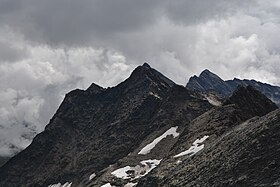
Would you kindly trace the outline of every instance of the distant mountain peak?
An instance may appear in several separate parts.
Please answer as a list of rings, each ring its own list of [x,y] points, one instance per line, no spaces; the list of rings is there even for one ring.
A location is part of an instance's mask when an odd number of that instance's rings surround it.
[[[201,72],[200,76],[202,74],[215,74],[208,69],[205,69]]]
[[[223,79],[222,79],[217,75],[211,72],[210,70],[206,69],[205,70],[201,72],[199,76],[195,76],[191,77],[189,81],[186,86],[188,89],[193,90],[205,92],[206,91],[213,90],[217,92],[218,94],[223,95],[223,93],[226,93],[228,96],[231,91],[232,91],[228,86]]]
[[[219,77],[219,76],[207,69],[206,69],[204,70],[203,70],[199,76],[200,77],[209,78],[210,79],[223,80],[223,79]]]
[[[214,91],[220,95],[222,97],[226,98],[230,96],[236,90],[239,85],[246,86],[250,85],[252,86],[274,102],[279,106],[280,106],[280,87],[269,85],[271,84],[264,83],[251,79],[252,80],[247,79],[243,79],[243,80],[236,78],[232,80],[227,80],[225,81],[218,76],[207,69],[204,69],[198,77],[196,76],[191,77],[189,81],[186,86],[189,90],[195,90],[200,92],[207,93],[210,91]]]

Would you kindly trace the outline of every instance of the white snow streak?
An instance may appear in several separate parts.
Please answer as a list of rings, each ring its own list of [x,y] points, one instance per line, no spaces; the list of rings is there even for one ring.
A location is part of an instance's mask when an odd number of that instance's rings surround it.
[[[183,162],[181,160],[177,160],[176,164],[179,164]]]
[[[175,137],[179,136],[179,133],[176,132],[178,127],[177,125],[176,127],[172,127],[163,134],[157,138],[152,142],[144,147],[138,154],[140,154],[144,155],[150,153],[150,152],[161,140],[165,138],[169,135],[173,135],[173,138],[177,138]]]
[[[72,183],[71,181],[71,183],[67,182],[66,183],[62,185],[61,183],[49,185],[48,187],[71,187]]]
[[[122,168],[120,168],[110,173],[118,178],[127,179],[135,179],[140,178],[146,175],[158,165],[160,165],[159,164],[161,160],[157,160],[156,159],[152,160],[145,160],[140,162],[141,164],[134,167],[128,166],[126,166]]]
[[[211,105],[217,106],[221,106],[221,102],[214,98],[210,97],[206,97],[206,98]]]
[[[114,186],[113,186],[109,183],[107,183],[105,184],[100,187],[116,187]]]
[[[127,184],[123,186],[125,187],[132,187],[137,185],[137,183],[131,183],[133,182],[129,183],[127,183]]]
[[[173,157],[175,158],[190,154],[190,156],[192,156],[196,154],[196,153],[200,151],[204,148],[204,144],[203,144],[202,143],[210,136],[204,136],[203,138],[195,140],[196,141],[192,144],[194,145],[192,146],[187,150],[176,155]],[[203,145],[199,145],[200,144],[201,144]]]
[[[93,180],[92,179],[96,177],[96,174],[94,173],[89,176],[89,181]]]
[[[151,95],[155,97],[156,97],[156,98],[161,100],[162,98],[158,95],[152,92],[149,92],[149,95]]]

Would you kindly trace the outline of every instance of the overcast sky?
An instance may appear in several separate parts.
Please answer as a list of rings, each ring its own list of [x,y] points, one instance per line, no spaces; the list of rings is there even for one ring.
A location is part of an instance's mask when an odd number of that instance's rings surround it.
[[[280,0],[274,0],[143,0],[0,0],[0,155],[10,155],[28,145],[35,134],[43,130],[50,118],[55,112],[66,93],[75,88],[85,89],[93,82],[105,87],[115,85],[126,78],[135,67],[146,62],[166,75],[177,83],[185,85],[191,75],[198,74],[204,69],[208,68],[225,79],[230,79],[234,77],[254,79],[274,84],[280,85]]]

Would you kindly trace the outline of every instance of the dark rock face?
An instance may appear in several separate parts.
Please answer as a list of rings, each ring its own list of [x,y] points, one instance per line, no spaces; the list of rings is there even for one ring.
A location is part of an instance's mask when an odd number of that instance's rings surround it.
[[[186,86],[187,88],[191,90],[195,90],[203,92],[215,91],[216,92],[221,96],[225,97],[225,98],[230,96],[237,88],[239,86],[251,86],[258,90],[275,103],[279,106],[280,106],[280,87],[274,86],[264,83],[253,80],[249,80],[245,79],[243,80],[237,79],[229,80],[225,81],[213,73],[208,70],[204,70],[199,76],[200,77],[195,76],[191,77],[189,81]]]
[[[9,159],[9,157],[0,157],[0,167],[6,163]]]
[[[90,186],[99,187],[106,184],[107,186],[128,187],[133,185],[149,187],[162,186],[266,186],[279,185],[280,178],[278,166],[280,156],[279,152],[280,148],[279,139],[280,111],[276,110],[277,106],[261,93],[251,86],[239,87],[234,92],[222,79],[208,71],[204,71],[200,77],[194,77],[191,85],[197,89],[192,90],[176,84],[145,63],[134,70],[129,78],[115,87],[105,89],[93,83],[87,90],[74,90],[67,94],[61,105],[43,132],[37,135],[30,146],[12,158],[0,168],[0,186],[7,187],[21,186],[25,187],[71,183],[71,187]],[[214,92],[219,89],[231,96],[225,98],[221,105],[216,105],[216,97]],[[208,95],[201,94],[201,90],[205,91],[211,86],[211,90]]]
[[[228,96],[236,89],[232,86],[227,84],[225,81],[215,74],[206,69],[198,76],[200,77],[195,76],[191,77],[189,81],[186,86],[187,88],[191,90],[204,91],[208,91],[213,90],[217,92],[219,94],[223,96]]]
[[[253,87],[251,86],[239,86],[235,92],[227,99],[225,100],[224,105],[232,104],[236,104],[239,108],[241,108],[245,115],[249,118],[256,116],[262,116],[268,113],[269,112],[274,110],[278,108],[277,105],[270,100]]]

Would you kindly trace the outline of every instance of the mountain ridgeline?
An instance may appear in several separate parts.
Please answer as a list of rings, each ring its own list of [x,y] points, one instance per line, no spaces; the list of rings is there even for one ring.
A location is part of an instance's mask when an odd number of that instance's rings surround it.
[[[225,98],[230,96],[237,88],[239,86],[243,86],[245,87],[250,85],[251,86],[263,93],[263,94],[274,102],[279,106],[280,106],[280,87],[271,85],[253,80],[248,80],[246,79],[242,80],[235,78],[233,80],[229,80],[225,81],[215,74],[206,69],[197,77],[196,75],[190,78],[189,82],[187,83],[186,87],[191,90],[196,90],[201,92],[205,92],[214,91],[220,96]]]
[[[26,187],[40,186],[45,187],[124,187],[205,186],[280,186],[280,111],[275,103],[280,104],[280,88],[255,81],[241,80],[224,81],[216,75],[207,70],[203,71],[199,77],[192,77],[186,87],[178,85],[145,63],[134,70],[128,79],[112,88],[103,88],[93,83],[87,90],[74,90],[67,94],[59,108],[42,133],[38,134],[27,148],[13,157],[0,168],[0,186],[7,187],[21,186]]]

